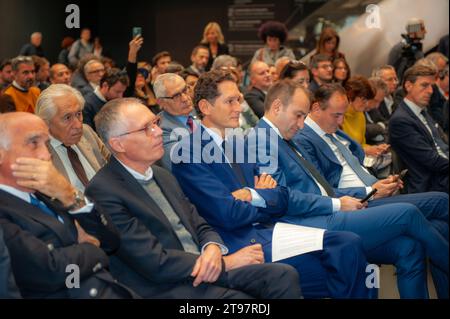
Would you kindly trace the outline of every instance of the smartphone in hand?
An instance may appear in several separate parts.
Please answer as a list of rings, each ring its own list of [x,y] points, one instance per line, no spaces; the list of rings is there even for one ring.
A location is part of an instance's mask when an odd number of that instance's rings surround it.
[[[406,174],[407,174],[408,170],[409,169],[405,169],[401,171],[398,175],[399,175],[399,179],[403,179]]]
[[[140,27],[133,27],[132,32],[132,37],[133,39],[139,36],[142,36],[142,28]]]
[[[367,196],[361,200],[359,201],[362,203],[364,203],[370,199],[377,191],[377,189],[375,188],[368,194],[367,195]]]

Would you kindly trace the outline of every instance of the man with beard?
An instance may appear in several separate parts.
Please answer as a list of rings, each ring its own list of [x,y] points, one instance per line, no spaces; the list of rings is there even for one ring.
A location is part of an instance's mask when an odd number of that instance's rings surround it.
[[[15,81],[4,91],[4,94],[10,96],[14,103],[15,109],[17,111],[34,113],[35,105],[40,92],[39,88],[33,86],[35,79],[35,68],[34,63],[31,57],[19,56],[12,60],[12,68]]]

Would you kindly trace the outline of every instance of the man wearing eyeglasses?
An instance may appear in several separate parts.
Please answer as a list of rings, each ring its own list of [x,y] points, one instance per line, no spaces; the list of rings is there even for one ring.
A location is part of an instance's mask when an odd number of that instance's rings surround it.
[[[162,131],[158,126],[159,120],[152,112],[137,99],[126,98],[109,101],[97,115],[95,119],[97,129],[101,138],[114,155],[92,180],[85,192],[95,200],[96,204],[105,208],[121,234],[121,246],[118,252],[111,257],[111,272],[118,276],[118,280],[128,285],[145,298],[203,298],[218,299],[259,297],[264,298],[300,298],[297,274],[294,269],[285,265],[263,265],[263,255],[260,245],[248,246],[233,254],[228,255],[228,249],[218,234],[198,214],[196,209],[186,198],[175,179],[168,171],[153,164],[164,154]]]
[[[37,102],[36,110],[36,114],[46,122],[49,128],[51,136],[49,146],[53,163],[60,173],[64,175],[77,189],[83,192],[89,181],[104,164],[109,156],[109,152],[102,142],[90,126],[83,124],[83,109],[85,101],[81,95],[76,89],[64,84],[54,84],[42,92]]]
[[[4,94],[10,96],[13,102],[14,102],[15,110],[19,112],[27,112],[34,113],[36,101],[40,93],[40,89],[34,86],[35,76],[35,68],[34,63],[31,57],[19,56],[15,58],[11,62],[14,78],[14,82],[4,91]]]
[[[163,132],[163,136],[164,154],[162,158],[162,166],[169,170],[171,169],[171,162],[170,155],[173,145],[179,141],[182,137],[190,134],[199,125],[195,123],[195,116],[192,101],[189,95],[185,81],[179,75],[171,73],[167,73],[158,76],[154,84],[154,89],[157,100],[163,111],[159,114],[162,121],[161,128]]]
[[[333,77],[333,66],[332,62],[331,57],[323,54],[319,54],[311,57],[310,68],[313,77],[309,85],[309,89],[313,94],[322,84],[331,82]]]

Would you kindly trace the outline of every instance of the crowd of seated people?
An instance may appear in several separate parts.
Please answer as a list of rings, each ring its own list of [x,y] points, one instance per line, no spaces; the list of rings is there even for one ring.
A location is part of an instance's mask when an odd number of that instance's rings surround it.
[[[396,267],[396,281],[400,298],[428,299],[427,273],[431,274],[438,298],[448,298],[449,242],[448,57],[439,52],[430,53],[407,68],[398,82],[397,70],[389,64],[376,66],[369,77],[352,73],[344,52],[339,51],[339,34],[331,28],[324,28],[309,64],[296,59],[293,51],[285,45],[288,30],[277,20],[264,23],[257,34],[265,45],[256,51],[245,71],[240,60],[231,56],[219,23],[207,23],[199,43],[194,43],[188,67],[173,60],[170,51],[160,51],[146,61],[141,50],[144,39],[139,34],[128,43],[128,55],[120,61],[112,61],[98,39],[91,41],[91,30],[82,28],[79,39],[65,38],[57,61],[49,61],[43,48],[43,34],[34,31],[17,56],[0,61],[0,298],[156,298],[179,299],[378,298],[378,287],[367,285],[367,265],[389,264]],[[300,253],[298,247],[287,250],[279,232],[289,227],[290,240],[307,240],[305,234],[315,234],[322,246]],[[79,268],[79,290],[67,285],[69,264]],[[244,73],[248,75],[249,85],[244,84]]]

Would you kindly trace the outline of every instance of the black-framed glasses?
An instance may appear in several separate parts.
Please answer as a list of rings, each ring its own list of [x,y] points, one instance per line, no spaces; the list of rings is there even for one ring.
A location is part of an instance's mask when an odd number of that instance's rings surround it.
[[[161,118],[158,116],[156,116],[154,120],[145,125],[144,127],[140,129],[127,132],[118,135],[115,137],[119,137],[127,135],[134,133],[142,132],[142,131],[146,133],[147,136],[150,136],[155,131],[157,127],[159,127],[161,122]]]
[[[177,100],[181,99],[181,98],[183,94],[187,94],[188,92],[188,87],[185,85],[183,89],[179,92],[169,97],[162,97],[160,98],[168,99]]]

